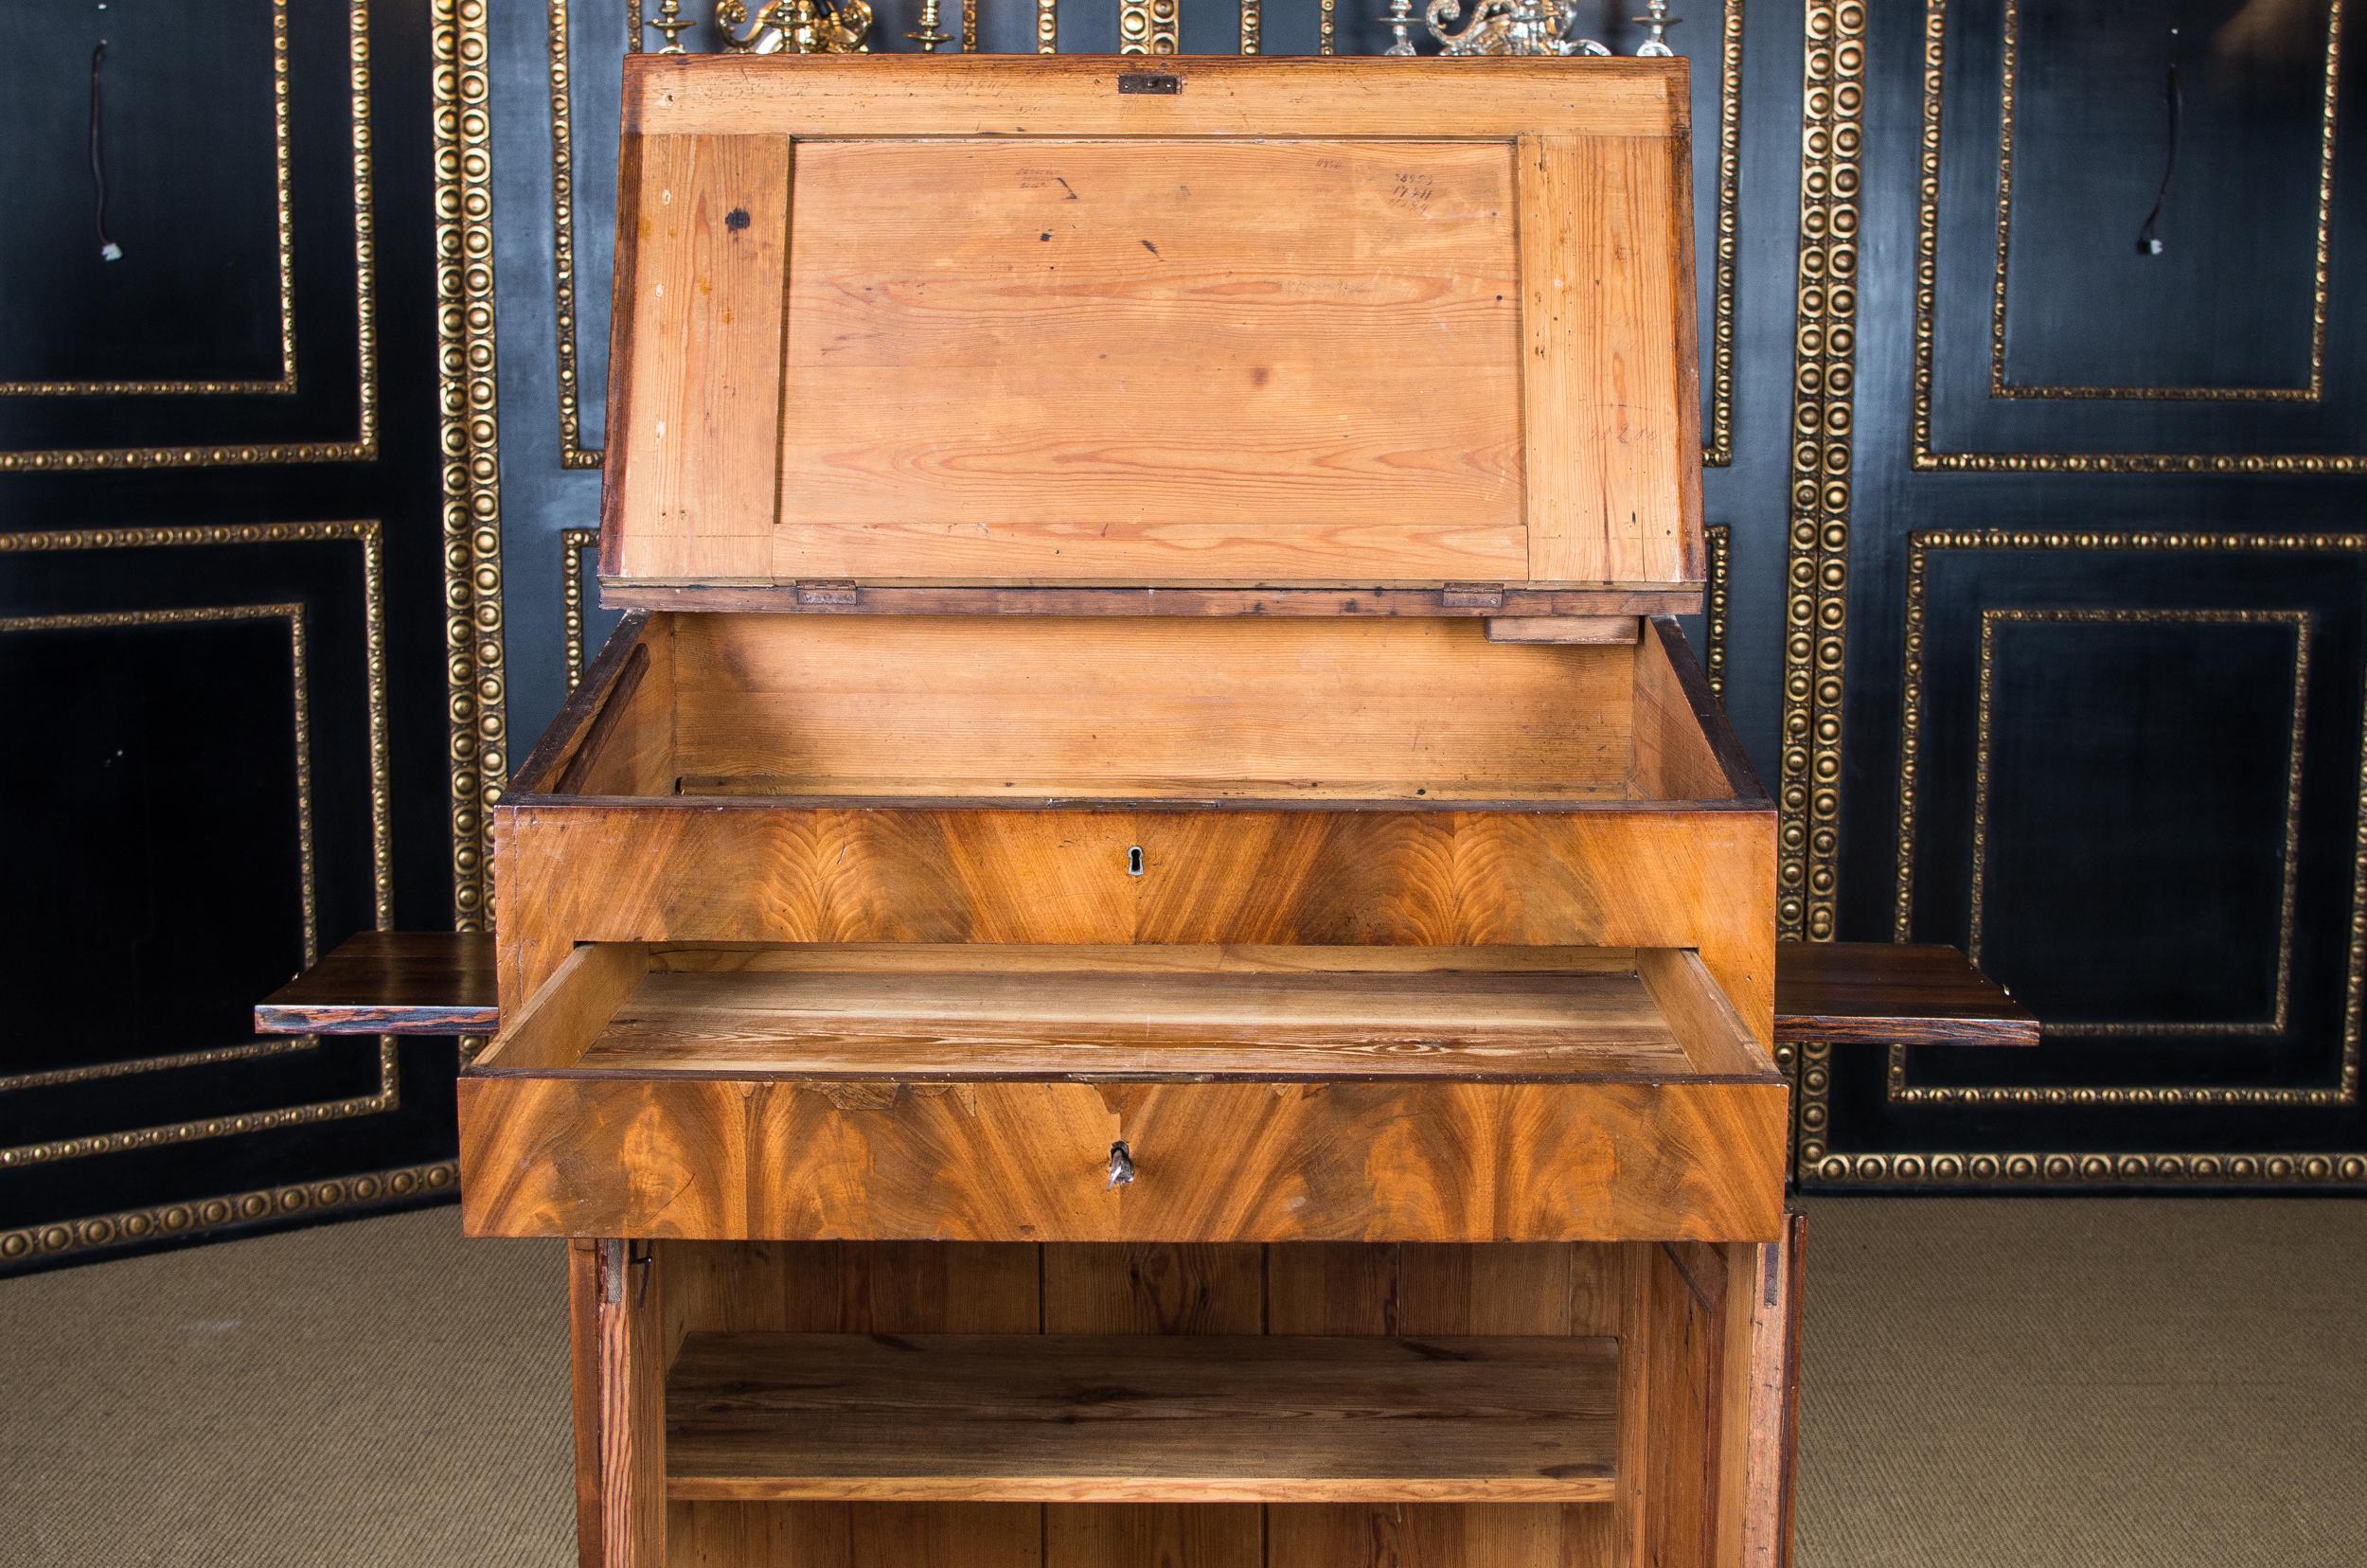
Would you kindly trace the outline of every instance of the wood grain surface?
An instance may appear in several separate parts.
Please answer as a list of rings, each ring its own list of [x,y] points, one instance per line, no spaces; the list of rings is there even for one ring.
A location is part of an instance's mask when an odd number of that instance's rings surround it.
[[[491,1032],[499,1025],[494,938],[489,934],[366,931],[355,935],[255,1007],[255,1027],[260,1034],[449,1034]]]
[[[981,1246],[958,1243],[660,1243],[668,1343],[695,1334],[1348,1335],[1417,1342],[1456,1335],[1619,1340],[1616,1501],[1605,1504],[1101,1504],[1097,1505],[673,1503],[672,1561],[756,1568],[881,1568],[916,1559],[1079,1568],[1370,1568],[1377,1562],[1433,1568],[1783,1568],[1784,1525],[1757,1501],[1787,1488],[1788,1357],[1797,1351],[1797,1229],[1775,1246],[1555,1245]],[[1670,1486],[1702,1511],[1652,1505],[1652,1488]]]
[[[2035,1046],[2039,1042],[2039,1021],[1953,949],[1933,945],[1786,942],[1778,953],[1778,1039],[1795,1042]]]
[[[1044,1321],[1041,1250],[1031,1246],[950,1246],[884,1242],[775,1245],[659,1244],[657,1251],[666,1267],[668,1360],[693,1332],[810,1334],[1021,1334],[1037,1332]],[[699,1568],[905,1568],[917,1563],[960,1564],[964,1568],[1042,1568],[1043,1510],[1031,1505],[675,1503],[667,1507],[670,1564]]]
[[[1510,161],[1501,144],[1024,140],[808,143],[797,157],[785,370],[787,406],[833,408],[833,418],[785,422],[772,577],[1002,582],[1395,581],[1521,579],[1525,573]]]
[[[1439,969],[1361,970],[1353,949],[1327,953],[1341,967],[1153,971],[1094,962],[1105,949],[917,949],[874,951],[904,963],[835,971],[823,949],[793,969],[756,968],[767,953],[707,954],[696,970],[655,969],[578,1030],[578,1055],[533,1064],[614,1076],[660,1074],[940,1082],[1054,1078],[1094,1081],[1336,1081],[1471,1078],[1537,1082],[1768,1080],[1768,1062],[1692,953],[1657,952],[1619,962],[1582,949],[1575,971],[1483,969],[1487,950],[1453,950]],[[487,1072],[517,1070],[514,1044],[487,1064]],[[1409,966],[1433,950],[1385,950]],[[985,958],[1020,957],[1006,971],[986,968]],[[570,962],[610,950],[586,946]]]
[[[667,1375],[667,1492],[685,1499],[1087,1502],[1607,1501],[1611,1492],[1616,1355],[1612,1341],[1578,1338],[1163,1336],[904,1336],[693,1334]]]
[[[689,941],[1694,947],[1758,1040],[1770,1042],[1772,1017],[1773,812],[1763,810],[1504,811],[1442,810],[1222,811],[805,808],[751,802],[717,810],[685,803],[523,804],[515,796],[495,811],[504,1008],[519,1006],[578,941]],[[1144,875],[1129,875],[1130,849],[1144,849]]]
[[[1647,584],[1696,591],[1702,579],[1682,77],[1653,62],[1604,62],[1561,70],[1397,68],[1383,79],[1346,62],[1327,80],[1281,61],[1196,62],[1170,74],[1175,93],[1131,94],[1107,66],[929,71],[883,59],[863,79],[785,62],[720,62],[695,75],[637,64],[628,85],[602,579],[801,600],[801,584],[1415,589],[1460,582],[1558,588],[1599,609]]]
[[[1477,620],[1091,620],[1029,617],[792,617],[694,615],[675,617],[674,765],[687,793],[1035,797],[1460,797],[1611,798],[1626,794],[1636,655],[1626,648],[1491,647]]]
[[[1141,972],[1097,977],[1024,973],[1056,1010],[1076,1007],[1082,980],[1121,1015],[1140,993],[1188,1042],[1148,1046],[1107,1068],[1097,1052],[1024,1042],[1023,990],[981,991],[977,972],[715,970],[632,978],[648,956],[631,946],[580,947],[461,1081],[465,1219],[478,1234],[616,1234],[705,1238],[1170,1241],[1600,1239],[1660,1236],[1725,1239],[1771,1238],[1780,1216],[1787,1089],[1694,954],[1638,954],[1638,973],[1564,976],[1566,988],[1621,986],[1618,1030],[1653,1016],[1669,1042],[1645,1061],[1622,1037],[1608,1065],[1573,1073],[1570,1043],[1494,1051],[1445,1047],[1417,1072],[1342,1063],[1338,1046],[1213,1045],[1196,1038],[1219,1025],[1255,1036],[1255,1017],[1283,1017],[1275,1036],[1345,1028],[1322,1013],[1342,1004],[1365,1025],[1406,1000],[1396,980],[1454,987],[1503,975]],[[974,1058],[965,1041],[985,1011],[1009,1048]],[[700,988],[693,1036],[678,1040],[680,983]],[[1138,1173],[1129,1185],[1106,1181],[1112,1147],[1125,1143]],[[739,989],[760,1006],[720,1024]],[[816,999],[782,1008],[802,986]]]
[[[605,576],[732,579],[765,575],[775,517],[774,459],[783,415],[780,364],[792,149],[787,137],[759,135],[632,138],[619,208],[620,238],[601,552]]]
[[[1685,63],[1676,60],[1422,60],[1180,57],[1157,62],[1181,84],[1174,94],[1124,94],[1118,78],[1142,64],[1108,57],[945,56],[934,59],[736,56],[690,61],[651,54],[626,62],[624,128],[628,135],[772,133],[794,136],[1143,136],[1284,134],[1313,137],[1388,137],[1429,127],[1471,139],[1504,140],[1523,130],[1570,135],[1679,136],[1689,131]]]

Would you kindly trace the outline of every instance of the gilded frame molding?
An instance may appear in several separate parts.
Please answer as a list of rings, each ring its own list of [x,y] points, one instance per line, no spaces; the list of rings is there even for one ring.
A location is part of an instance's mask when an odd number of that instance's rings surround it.
[[[1796,1168],[1802,1180],[1835,1185],[1944,1186],[1966,1185],[2260,1185],[2367,1184],[2367,1154],[2350,1151],[2155,1152],[1941,1150],[1904,1152],[1834,1152],[1830,1148],[1831,1045],[1813,1042],[1801,1048],[1798,1061]],[[1910,677],[1903,682],[1899,837],[1912,845],[1914,774],[1919,765],[1919,674],[1925,632],[1924,600],[1930,552],[1941,549],[2223,551],[2288,554],[2310,551],[2367,555],[2367,534],[2166,534],[2137,532],[2045,532],[2013,529],[1932,529],[1911,533],[1904,639]],[[2362,1024],[2367,1022],[2367,724],[2363,724],[2355,792],[2354,864],[2341,1051],[2336,1086],[2303,1091],[2318,1108],[2359,1099]],[[2083,1105],[2112,1103],[2139,1106],[2174,1104],[2180,1085],[2129,1090],[2122,1099],[2108,1101],[2102,1089],[2069,1087],[2057,1102],[2045,1091],[2019,1103]],[[2213,1088],[2211,1103],[2247,1102],[2251,1093],[2229,1094]],[[1897,909],[1894,910],[1894,939],[1903,939]]]
[[[486,0],[433,0],[431,25],[436,136],[436,241],[450,739],[448,748],[455,930],[479,931],[490,926],[489,808],[499,798],[507,774],[506,687],[489,118],[490,84]]]
[[[561,541],[562,557],[561,573],[565,688],[571,695],[579,685],[585,666],[586,647],[585,608],[589,598],[585,578],[583,553],[597,546],[598,529],[591,527],[574,527],[561,530]]]
[[[2272,1017],[2261,1021],[2048,1023],[2044,1032],[2059,1040],[2165,1035],[2209,1038],[2283,1038],[2289,1025],[2299,874],[2301,809],[2309,687],[2311,618],[2307,611],[2093,608],[1983,610],[1978,685],[1968,957],[1980,965],[1988,842],[1987,814],[1991,771],[1992,675],[1997,627],[2016,623],[2105,624],[2285,625],[2294,633],[2293,681],[2282,824],[2279,907]],[[1986,1086],[1910,1083],[1908,1049],[1895,1044],[1887,1053],[1887,1097],[1898,1103],[2058,1105],[2287,1104],[2321,1106],[2349,1102],[2358,1093],[2358,1038],[2346,1032],[2336,1086],[2171,1085]],[[1910,569],[1911,637],[1902,686],[1901,757],[1920,757],[1925,661],[1922,633],[1927,556],[1916,548]],[[1897,864],[1893,939],[1912,941],[1919,768],[1902,767],[1899,789]]]
[[[1926,0],[1923,45],[1922,122],[1917,199],[1910,466],[1914,472],[2271,475],[2367,473],[2367,454],[2244,454],[1965,452],[1937,450],[1934,436],[1938,235],[1948,0]],[[2329,0],[2329,64],[2324,92],[2322,163],[2324,201],[2330,203],[2339,40],[2343,0]],[[2329,247],[2321,245],[2315,312],[2323,330],[2330,278]],[[2004,395],[2041,398],[2044,388]],[[2002,269],[2005,236],[2001,228],[1999,268]],[[2201,401],[2217,401],[2225,395],[2208,392]]]
[[[361,546],[373,918],[381,930],[392,925],[391,775],[383,537],[379,519],[346,522],[67,529],[0,535],[0,555],[102,550],[352,542]],[[87,612],[0,617],[0,633],[108,629],[283,619],[290,634],[304,963],[319,958],[309,686],[310,641],[302,603],[279,603]],[[398,1104],[397,1042],[382,1035],[379,1041],[379,1087],[372,1095],[0,1148],[0,1170],[376,1114]],[[0,1078],[0,1093],[283,1055],[313,1048],[318,1041],[309,1036],[173,1053]]]
[[[1719,105],[1710,331],[1703,364],[1709,393],[1702,461],[1705,467],[1727,467],[1733,459],[1736,305],[1738,265],[1744,0],[1722,0],[1719,38]],[[564,470],[600,468],[604,449],[583,446],[572,112],[572,28],[568,0],[546,0],[552,190],[554,305],[561,463]],[[1179,0],[1119,0],[1120,48],[1126,53],[1173,53],[1180,45]],[[1240,54],[1261,53],[1263,0],[1239,0]],[[1037,53],[1057,53],[1057,0],[1038,0]],[[1336,0],[1320,0],[1320,56],[1336,53]],[[964,6],[962,52],[976,51],[975,7]],[[639,37],[639,7],[630,7],[628,53]],[[1127,31],[1130,18],[1139,14],[1144,25],[1139,42]]]
[[[2012,383],[2006,374],[2006,329],[2020,0],[2004,0],[1997,213],[1997,247],[1992,305],[1990,396],[2002,399],[2315,402],[2323,399],[2327,330],[2341,12],[2340,0],[2330,0],[2320,129],[2310,351],[2305,383],[2299,387],[2164,387],[2105,385],[2044,385]]]
[[[570,0],[548,0],[548,74],[551,152],[556,374],[558,394],[561,463],[563,469],[596,469],[602,465],[602,450],[581,445],[581,410],[578,341]]]
[[[1707,563],[1704,597],[1704,677],[1714,696],[1723,703],[1731,601],[1731,525],[1717,524],[1704,526]]]
[[[1866,0],[1809,0],[1805,9],[1803,134],[1792,439],[1786,568],[1784,678],[1778,781],[1778,925],[1785,939],[1831,940],[1835,935],[1854,425],[1854,389],[1867,11]],[[1791,1049],[1778,1046],[1778,1065],[1793,1066]]]
[[[1118,52],[1128,55],[1173,55],[1180,48],[1180,0],[1119,0],[1117,14]],[[1258,0],[1244,0],[1241,16],[1244,54],[1254,54],[1256,20],[1254,11]]]
[[[0,1232],[0,1269],[214,1230],[242,1230],[274,1221],[343,1211],[363,1212],[457,1189],[457,1162],[445,1161],[153,1205]]]
[[[375,460],[379,454],[379,373],[376,284],[376,232],[373,178],[368,0],[347,0],[351,157],[355,223],[355,294],[358,353],[357,432],[352,440],[207,443],[113,448],[64,448],[0,452],[0,473],[99,472]],[[251,388],[270,396],[294,391],[294,327],[291,313],[283,318],[283,383]],[[275,10],[275,26],[282,52],[276,88],[283,129],[282,178],[286,177],[284,125],[286,116],[285,11]],[[283,193],[282,259],[285,310],[293,312],[293,240]],[[127,390],[125,383],[100,383],[84,390]],[[250,390],[233,383],[222,383],[215,391]],[[158,383],[150,390],[182,390],[172,383]]]
[[[2279,920],[2271,1017],[2253,1022],[2100,1022],[2056,1024],[2046,1026],[2057,1039],[2106,1038],[2168,1033],[2232,1038],[2281,1038],[2288,1027],[2299,877],[2299,845],[2313,617],[2303,610],[2135,609],[2102,607],[2056,609],[1989,608],[1983,611],[1978,679],[1973,862],[1967,955],[1976,968],[1980,967],[1985,917],[1989,799],[1991,791],[1994,651],[1999,627],[2013,624],[2084,624],[2284,625],[2293,633],[2293,684],[2280,839]],[[1900,859],[1902,877],[1912,882],[1911,842]]]
[[[187,396],[292,394],[296,390],[296,336],[294,296],[294,251],[288,46],[288,0],[271,0],[272,25],[276,201],[280,374],[272,380],[238,379],[0,381],[0,397],[124,396],[170,395]]]

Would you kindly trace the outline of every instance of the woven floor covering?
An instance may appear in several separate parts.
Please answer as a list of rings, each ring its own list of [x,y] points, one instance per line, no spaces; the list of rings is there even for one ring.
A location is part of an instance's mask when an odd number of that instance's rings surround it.
[[[2367,1203],[2350,1201],[1812,1201],[1798,1559],[1799,1568],[2357,1568],[2367,1561]],[[441,1208],[0,1282],[0,1560],[11,1565],[565,1568],[573,1563],[561,1253],[556,1243],[464,1242],[454,1209]]]

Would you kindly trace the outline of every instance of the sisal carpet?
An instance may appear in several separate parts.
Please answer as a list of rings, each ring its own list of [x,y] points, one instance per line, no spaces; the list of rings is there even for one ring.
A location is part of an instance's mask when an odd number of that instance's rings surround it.
[[[2367,1203],[2347,1202],[1859,1201],[1812,1203],[1798,1562],[1804,1568],[2355,1568],[2367,1559]],[[560,1248],[548,1243],[462,1242],[451,1207],[0,1283],[0,1560],[23,1568],[343,1568],[563,1567],[573,1564]]]

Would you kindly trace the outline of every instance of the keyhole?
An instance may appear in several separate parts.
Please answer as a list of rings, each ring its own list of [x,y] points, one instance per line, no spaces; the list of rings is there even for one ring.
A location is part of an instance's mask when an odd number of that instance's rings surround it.
[[[1127,864],[1129,876],[1143,876],[1145,868],[1143,847],[1137,845],[1129,847]]]

